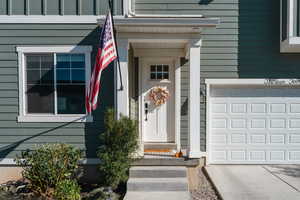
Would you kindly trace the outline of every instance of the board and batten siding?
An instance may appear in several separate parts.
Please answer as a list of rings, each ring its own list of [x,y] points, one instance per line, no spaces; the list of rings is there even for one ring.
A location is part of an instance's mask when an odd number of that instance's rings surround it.
[[[0,15],[106,15],[108,8],[108,0],[0,0]],[[113,10],[115,15],[122,15],[122,0],[113,0]]]
[[[200,14],[206,17],[215,17],[220,18],[220,24],[215,28],[204,29],[201,35],[203,41],[201,51],[201,80],[203,91],[205,86],[203,81],[207,78],[300,78],[300,54],[286,54],[280,53],[280,1],[268,0],[263,1],[259,0],[156,0],[135,0],[135,10],[136,14],[168,14],[173,15],[180,14],[191,15]],[[205,151],[206,131],[206,118],[205,99],[201,97],[201,151]],[[184,103],[188,93],[188,79],[186,71],[187,69],[185,65],[182,69],[183,74],[182,81],[182,106],[186,106]],[[187,117],[182,116],[181,130],[183,147],[187,147],[187,132],[188,128]]]
[[[34,148],[35,144],[50,143],[68,143],[76,146],[84,150],[87,157],[92,158],[96,158],[96,151],[99,144],[98,136],[104,130],[103,125],[103,115],[105,108],[113,106],[114,98],[113,82],[114,78],[113,65],[106,69],[102,77],[102,87],[100,95],[100,105],[93,115],[94,119],[94,123],[18,123],[17,120],[19,106],[18,103],[18,59],[16,49],[17,46],[54,45],[89,45],[93,46],[92,58],[92,67],[95,59],[96,47],[98,41],[99,29],[96,24],[80,24],[0,24],[0,158],[12,158],[22,150]]]

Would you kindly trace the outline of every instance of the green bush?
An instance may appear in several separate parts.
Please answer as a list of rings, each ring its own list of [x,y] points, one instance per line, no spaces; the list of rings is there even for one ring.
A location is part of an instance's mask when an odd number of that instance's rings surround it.
[[[80,192],[80,187],[76,181],[74,180],[64,180],[60,182],[59,182],[56,187],[54,191],[54,196],[56,200],[79,200],[81,199]]]
[[[81,157],[81,151],[69,145],[63,144],[47,144],[45,145],[38,146],[36,150],[31,151],[27,150],[21,153],[21,156],[17,156],[16,160],[17,164],[23,168],[22,174],[24,178],[29,180],[31,189],[37,193],[42,194],[46,192],[50,188],[56,188],[57,184],[64,180],[69,179],[75,176],[76,170],[78,167],[78,162]]]
[[[98,153],[101,163],[99,167],[100,171],[103,176],[103,181],[106,186],[111,186],[112,188],[116,188],[120,182],[125,182],[128,178],[128,171],[133,160],[133,153],[137,151],[138,145],[137,138],[138,140],[138,129],[137,122],[127,117],[121,116],[119,120],[115,120],[114,110],[108,109],[105,115],[105,132],[100,135],[100,137],[102,144],[99,148]]]

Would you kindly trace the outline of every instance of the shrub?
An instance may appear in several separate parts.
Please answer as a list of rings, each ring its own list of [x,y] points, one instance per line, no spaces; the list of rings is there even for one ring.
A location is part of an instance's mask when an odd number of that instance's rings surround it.
[[[22,152],[20,158],[19,155],[16,159],[17,164],[23,168],[23,173],[22,171],[23,178],[29,179],[31,189],[37,193],[42,194],[46,192],[50,188],[56,188],[57,184],[64,180],[72,178],[75,174],[78,167],[78,162],[81,157],[81,151],[69,145],[63,144],[48,144],[44,145],[38,146],[36,150],[31,151],[27,150]]]
[[[137,138],[138,140],[137,122],[127,117],[122,116],[119,120],[115,120],[114,110],[109,108],[105,114],[105,132],[100,135],[100,138],[102,142],[102,146],[99,147],[98,153],[101,163],[99,167],[100,171],[103,176],[103,181],[106,186],[111,186],[112,188],[116,188],[120,182],[125,182],[128,178],[128,171],[133,160],[133,153],[137,151],[138,145]]]
[[[73,180],[64,180],[60,182],[56,185],[56,187],[54,191],[54,196],[56,200],[79,200],[81,199],[80,194],[80,188],[77,182]]]

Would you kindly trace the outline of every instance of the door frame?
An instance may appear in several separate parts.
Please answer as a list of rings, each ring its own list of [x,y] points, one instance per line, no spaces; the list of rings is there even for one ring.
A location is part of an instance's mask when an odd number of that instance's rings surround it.
[[[160,57],[156,55],[155,56],[150,54],[149,55],[149,50],[148,48],[147,53],[148,56],[139,56],[139,68],[144,67],[146,63],[146,61],[154,57],[157,60],[172,62],[175,68],[174,87],[174,95],[175,97],[174,101],[175,107],[175,122],[174,126],[175,134],[175,142],[178,152],[181,148],[180,133],[180,119],[181,93],[181,75],[180,60],[180,56],[172,57]],[[142,88],[142,76],[143,74],[141,69],[138,70],[139,75],[138,76],[139,81],[138,79],[139,87],[138,85],[139,95],[139,128],[140,138],[142,146],[144,146],[144,138],[143,125],[142,121],[144,116],[144,112]],[[153,50],[154,53],[157,52],[154,48]],[[143,151],[144,147],[142,147]]]

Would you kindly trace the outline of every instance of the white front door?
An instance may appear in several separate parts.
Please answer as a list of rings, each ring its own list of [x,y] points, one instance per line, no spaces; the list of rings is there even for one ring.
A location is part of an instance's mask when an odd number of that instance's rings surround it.
[[[169,142],[167,143],[175,142],[175,97],[174,93],[175,75],[174,63],[170,60],[153,58],[151,59],[144,59],[142,63],[140,76],[141,84],[141,118],[143,138],[144,142],[155,142],[162,143]],[[167,101],[161,105],[157,105],[153,102],[149,96],[151,90],[156,87],[161,87],[169,91],[169,97]]]

